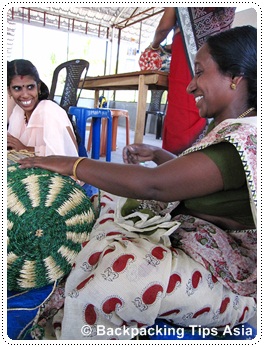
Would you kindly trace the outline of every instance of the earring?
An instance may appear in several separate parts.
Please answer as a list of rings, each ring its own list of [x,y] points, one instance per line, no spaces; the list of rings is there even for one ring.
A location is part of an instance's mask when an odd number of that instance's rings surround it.
[[[236,90],[236,84],[232,82],[230,86],[232,90]]]

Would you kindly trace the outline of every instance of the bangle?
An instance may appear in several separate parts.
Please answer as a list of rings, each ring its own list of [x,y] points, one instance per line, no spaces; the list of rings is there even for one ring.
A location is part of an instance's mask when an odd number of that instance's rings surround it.
[[[152,50],[156,51],[160,49],[160,45],[159,44],[158,48],[154,48],[152,45],[152,43],[150,43],[149,48]]]
[[[79,158],[75,161],[75,162],[73,166],[73,176],[75,180],[79,180],[78,179],[76,172],[78,166],[81,161],[87,157],[81,157]]]

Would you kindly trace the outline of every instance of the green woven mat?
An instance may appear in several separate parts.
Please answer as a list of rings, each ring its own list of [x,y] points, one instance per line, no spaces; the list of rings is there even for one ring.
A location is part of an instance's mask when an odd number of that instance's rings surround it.
[[[95,222],[95,210],[90,200],[80,186],[75,183],[72,179],[43,169],[19,169],[18,164],[9,162],[7,170],[7,284],[8,290],[24,290],[42,287],[64,277],[70,271],[76,256],[81,248],[81,244],[89,239],[89,234]]]

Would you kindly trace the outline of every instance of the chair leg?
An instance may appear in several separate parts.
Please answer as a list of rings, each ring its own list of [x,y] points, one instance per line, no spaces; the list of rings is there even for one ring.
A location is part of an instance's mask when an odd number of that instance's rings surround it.
[[[112,151],[116,151],[117,145],[117,134],[118,122],[118,118],[120,117],[116,116],[113,116],[112,123]]]
[[[146,127],[148,115],[146,112],[145,119],[144,132],[144,136],[146,132]]]
[[[161,138],[162,126],[162,120],[163,120],[161,115],[157,115],[157,120],[156,127],[157,125],[156,134],[156,139],[160,139]]]
[[[130,138],[129,134],[130,128],[130,122],[129,117],[126,117],[126,145],[129,145],[130,143]]]
[[[107,129],[107,119],[102,119],[102,123],[101,138],[100,152],[100,156],[106,156],[106,145]]]
[[[106,154],[106,137],[107,131],[106,124],[107,120],[103,118],[101,120],[101,132],[100,139],[101,137],[100,146],[100,156],[105,156]],[[87,151],[89,152],[91,151],[93,134],[93,120],[91,123],[90,129],[87,146]]]
[[[101,135],[100,156],[105,156],[106,154],[106,148],[107,128],[107,120],[103,118],[101,123],[102,125]],[[116,151],[117,145],[117,140],[118,120],[119,116],[117,115],[112,114],[112,151]],[[130,128],[130,123],[129,116],[125,116],[126,118],[126,145],[130,145],[130,132],[129,134]],[[87,151],[91,151],[92,135],[92,126],[91,124],[90,130],[87,147]],[[120,115],[123,116],[125,115]]]
[[[92,137],[92,128],[93,130],[92,122],[91,122],[89,135],[88,140],[87,146],[87,150],[89,153],[91,149]]]

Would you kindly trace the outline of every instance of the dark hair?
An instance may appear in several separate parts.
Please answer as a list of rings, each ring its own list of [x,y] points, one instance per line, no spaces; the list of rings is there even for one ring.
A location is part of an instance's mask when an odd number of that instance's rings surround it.
[[[36,68],[30,61],[23,59],[17,59],[7,63],[7,86],[9,87],[11,82],[14,77],[19,75],[24,76],[30,76],[37,82],[35,83],[40,83],[40,92],[39,97],[38,97],[40,101],[43,100],[47,99],[49,95],[49,90],[45,83],[40,80],[39,74]]]
[[[248,92],[248,106],[257,109],[257,29],[251,26],[247,25],[246,26],[236,27],[209,37],[208,37],[206,41],[208,45],[210,53],[215,61],[218,65],[221,72],[233,76],[231,77],[242,76],[247,80]]]
[[[9,61],[7,63],[7,86],[9,87],[11,82],[14,77],[19,75],[24,76],[30,76],[37,82],[35,83],[40,83],[40,93],[38,97],[39,101],[48,99],[49,95],[49,90],[45,83],[40,80],[39,74],[36,68],[30,61],[22,59],[15,59],[17,60]],[[70,117],[69,118],[73,126],[73,128],[76,138],[78,146],[79,145],[81,141],[81,139],[76,126]],[[54,102],[56,101],[52,100],[50,100]]]

